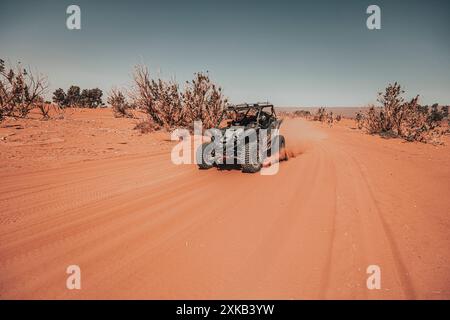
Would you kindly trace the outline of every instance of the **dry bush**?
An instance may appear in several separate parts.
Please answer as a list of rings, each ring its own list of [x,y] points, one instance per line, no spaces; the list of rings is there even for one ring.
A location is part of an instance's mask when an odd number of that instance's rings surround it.
[[[364,116],[362,112],[360,111],[359,110],[356,114],[355,119],[356,124],[358,129],[362,129],[363,127],[364,122],[363,124],[363,122]]]
[[[209,78],[208,74],[196,73],[195,78],[191,82],[187,82],[187,86],[184,93],[182,94],[184,111],[185,109],[186,120],[191,123],[196,120],[202,120],[204,128],[210,128],[216,125],[223,109],[227,103],[227,99],[223,97],[221,88],[216,86]]]
[[[220,87],[218,87],[212,82],[207,74],[197,73],[195,79],[187,83],[184,93],[180,92],[178,84],[173,81],[168,82],[161,79],[152,79],[146,66],[136,66],[134,74],[134,85],[130,94],[134,105],[145,112],[150,118],[152,123],[162,128],[171,129],[178,127],[192,128],[194,120],[202,120],[205,128],[209,128],[215,126],[220,115],[227,102],[223,96]]]
[[[389,133],[391,132],[400,135],[402,134],[402,121],[406,118],[408,110],[408,105],[405,104],[402,95],[404,91],[398,83],[394,83],[393,85],[389,85],[385,90],[385,92],[379,92],[377,101],[381,104],[382,108],[380,112],[379,124],[383,132]],[[418,98],[416,97],[416,103]]]
[[[40,100],[48,87],[47,78],[39,74],[35,74],[29,69],[23,68],[21,64],[17,63],[15,67],[6,67],[4,61],[0,59],[0,120],[7,116],[22,117],[26,117],[28,114],[36,105]]]
[[[430,109],[428,106],[422,106],[418,105],[416,100],[415,104],[409,105],[408,113],[408,117],[406,117],[405,122],[404,129],[402,133],[402,137],[409,141],[417,141],[438,143],[439,137],[446,133],[446,130],[441,125],[444,118],[448,117],[448,109],[442,107],[440,111],[438,104],[434,104]]]
[[[160,130],[161,128],[162,127],[158,125],[153,122],[149,119],[150,120],[145,120],[138,123],[134,128],[134,129],[139,131],[140,133],[145,134]]]
[[[316,112],[313,117],[313,121],[318,121],[323,122],[327,120],[328,116],[328,115],[325,108],[324,107],[320,107]]]
[[[37,109],[41,115],[42,116],[42,120],[48,120],[51,118],[51,114],[53,114],[56,119],[63,119],[64,117],[63,108],[62,110],[59,106],[48,101],[44,101],[43,97],[38,97],[33,105],[35,109]]]
[[[311,112],[309,111],[301,110],[297,110],[293,113],[294,117],[300,117],[309,119],[311,116]]]
[[[383,113],[375,108],[375,106],[371,105],[369,109],[366,113],[361,115],[361,120],[358,124],[360,128],[364,128],[368,133],[373,134],[382,132],[382,125],[384,117]]]
[[[45,100],[41,97],[39,97],[36,102],[35,105],[35,106],[39,111],[41,113],[43,121],[44,120],[46,120],[50,119],[50,116],[51,104],[48,103],[44,101]]]
[[[116,88],[112,88],[110,92],[107,101],[111,106],[115,117],[126,117],[130,118],[134,116],[132,114],[130,111],[131,107],[122,91]]]
[[[313,118],[310,118],[310,114],[308,110],[308,114],[307,118],[313,120],[311,121],[315,121],[326,122],[331,128],[336,120],[337,123],[338,122],[342,120],[342,115],[338,114],[339,115],[334,115],[333,111],[327,112],[327,111],[325,107],[320,107],[312,117]]]
[[[161,127],[170,128],[182,122],[182,109],[180,93],[176,84],[172,82],[166,82],[160,79],[156,80],[150,78],[149,70],[143,66],[136,66],[135,71],[133,75],[134,79],[134,85],[132,89],[131,96],[134,104],[148,115],[153,123]]]
[[[325,113],[326,115],[326,120],[328,125],[331,126],[332,126],[334,121],[333,113],[332,111],[329,113]]]
[[[382,105],[378,108],[371,106],[367,112],[358,118],[358,124],[362,123],[362,127],[370,134],[379,134],[383,136],[396,137],[400,137],[409,141],[419,141],[423,142],[436,141],[436,138],[444,133],[440,126],[443,119],[448,116],[448,108],[444,107],[439,111],[437,103],[430,108],[427,106],[420,106],[418,103],[419,95],[409,101],[405,101],[402,95],[404,91],[398,83],[389,84],[385,91],[378,94],[378,102]]]

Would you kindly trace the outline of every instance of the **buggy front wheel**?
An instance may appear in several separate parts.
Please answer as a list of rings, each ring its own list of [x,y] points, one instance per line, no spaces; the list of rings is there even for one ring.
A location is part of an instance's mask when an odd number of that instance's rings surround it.
[[[201,145],[197,150],[196,155],[197,164],[199,168],[199,169],[204,170],[209,169],[213,167],[213,163],[211,158],[210,160],[208,156],[206,156],[210,153],[205,149],[211,144],[210,142],[206,142]]]

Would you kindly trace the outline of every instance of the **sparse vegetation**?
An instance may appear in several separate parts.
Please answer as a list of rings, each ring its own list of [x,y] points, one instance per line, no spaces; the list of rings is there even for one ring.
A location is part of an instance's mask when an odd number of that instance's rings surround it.
[[[135,127],[142,132],[149,132],[162,129],[170,130],[176,127],[192,128],[195,120],[202,120],[204,128],[210,128],[216,125],[222,110],[227,104],[227,100],[222,93],[222,89],[211,80],[208,73],[196,73],[194,79],[186,82],[183,91],[176,82],[152,78],[146,66],[139,65],[135,67],[133,78],[134,84],[130,91],[112,89],[107,99],[116,117],[133,117],[131,110],[137,107],[149,117]],[[399,137],[408,141],[435,142],[442,135],[450,132],[449,106],[441,106],[437,104],[420,106],[418,95],[407,101],[403,96],[405,92],[397,81],[378,94],[378,106],[370,105],[367,111],[356,113],[355,119],[357,127],[371,134],[378,134],[385,137]],[[96,108],[102,105],[102,90],[97,88],[81,90],[79,86],[72,85],[66,92],[60,87],[53,92],[53,104],[44,100],[43,96],[48,87],[47,78],[21,66],[20,62],[12,67],[6,67],[4,60],[0,59],[0,121],[6,117],[26,117],[33,108],[37,109],[45,120],[49,119],[52,108],[61,110],[68,107]],[[321,106],[312,116],[311,111],[299,110],[281,113],[287,117],[301,117],[331,125],[342,120],[341,114],[335,115]]]
[[[364,114],[357,114],[357,123],[359,128],[364,128],[368,133],[391,137],[399,137],[409,141],[415,141],[426,142],[433,141],[444,133],[441,127],[441,123],[448,115],[448,107],[442,107],[440,111],[437,103],[430,107],[426,106],[420,106],[418,102],[419,95],[406,102],[403,96],[404,92],[399,83],[389,84],[385,91],[378,94],[378,101],[381,107],[370,106],[369,110]]]
[[[342,115],[339,114],[335,115],[332,110],[328,112],[325,107],[320,107],[316,112],[312,118],[313,122],[314,121],[326,122],[330,127],[333,126],[334,122],[340,122],[342,119]]]
[[[227,103],[227,99],[223,97],[221,88],[214,84],[210,79],[208,74],[201,73],[197,73],[191,82],[187,82],[184,92],[181,92],[177,83],[173,81],[165,81],[161,79],[152,79],[146,66],[136,66],[134,74],[134,84],[131,94],[133,104],[148,115],[153,126],[169,129],[176,127],[192,128],[194,120],[202,120],[204,128],[209,128],[215,125],[222,110]]]
[[[311,117],[311,112],[309,111],[301,110],[297,110],[293,113],[294,117],[298,117],[309,118]]]
[[[342,115],[339,114],[335,115],[332,111],[328,112],[325,107],[319,107],[316,112],[315,112],[313,116],[310,111],[301,110],[297,110],[293,112],[288,112],[284,114],[283,115],[290,118],[295,118],[299,117],[314,121],[326,122],[328,125],[332,126],[334,122],[338,122],[342,120]]]

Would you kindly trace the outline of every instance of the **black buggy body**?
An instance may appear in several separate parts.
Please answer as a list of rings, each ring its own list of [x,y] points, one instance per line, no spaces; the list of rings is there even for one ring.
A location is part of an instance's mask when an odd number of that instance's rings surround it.
[[[204,143],[197,151],[197,162],[200,169],[208,169],[214,166],[222,167],[228,165],[239,165],[243,172],[255,173],[260,170],[265,159],[275,154],[279,156],[278,160],[287,160],[287,155],[285,151],[285,140],[283,136],[278,134],[278,130],[282,122],[276,115],[273,105],[268,103],[256,103],[252,104],[247,104],[233,105],[228,107],[223,111],[216,128],[208,130],[211,136],[211,142]]]

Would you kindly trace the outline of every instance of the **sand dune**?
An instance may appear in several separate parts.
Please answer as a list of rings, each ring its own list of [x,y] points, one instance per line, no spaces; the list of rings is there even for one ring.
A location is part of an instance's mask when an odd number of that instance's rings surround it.
[[[160,134],[139,135],[132,131],[133,120],[114,119],[103,109],[91,125],[75,114],[72,120],[55,122],[55,133],[43,134],[41,121],[32,129],[18,130],[28,140],[0,141],[1,160],[4,165],[0,170],[0,298],[75,298],[256,299],[348,299],[403,298],[450,299],[450,199],[450,145],[436,146],[383,139],[362,134],[345,122],[333,128],[299,119],[286,120],[283,129],[292,159],[282,163],[278,174],[270,176],[244,174],[236,170],[216,170],[200,171],[193,165],[174,166],[170,160],[170,149],[173,144]],[[82,290],[66,290],[66,267],[72,264],[81,266]],[[366,268],[370,265],[380,265],[383,288],[368,291]],[[17,130],[9,127],[0,132]],[[48,144],[32,144],[42,140]]]

